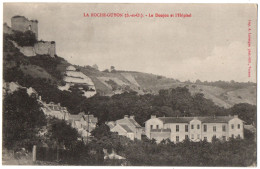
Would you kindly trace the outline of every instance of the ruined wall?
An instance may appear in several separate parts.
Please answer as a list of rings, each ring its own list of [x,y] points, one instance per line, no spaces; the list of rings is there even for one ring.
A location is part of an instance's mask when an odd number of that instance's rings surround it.
[[[20,31],[24,32],[30,30],[34,33],[35,33],[36,37],[37,40],[38,38],[38,21],[36,20],[29,20],[23,16],[15,16],[11,18],[11,26],[13,30]]]
[[[34,48],[34,47],[29,46],[26,46],[22,47],[18,47],[21,53],[22,53],[26,56],[35,56],[36,54]]]
[[[18,44],[13,41],[12,41],[16,48],[17,47],[20,51],[20,52],[24,54],[26,56],[36,56],[37,54],[42,55],[51,55],[49,56],[54,57],[56,53],[55,48],[55,43],[51,42],[39,42],[37,43],[33,46],[26,46],[22,47],[17,45]]]
[[[4,22],[3,28],[3,32],[8,34],[12,34],[13,32],[13,30],[5,23]]]
[[[15,16],[11,18],[11,28],[5,23],[3,27],[4,34],[5,33],[12,34],[13,32],[13,30],[18,31],[24,32],[29,30],[36,34],[36,39],[38,39],[38,21],[36,20],[28,20],[26,17],[22,16]],[[42,55],[49,55],[53,58],[56,54],[56,45],[54,41],[39,41],[33,46],[26,46],[22,47],[18,46],[15,42],[13,42],[16,47],[19,48],[20,52],[24,54],[26,56],[36,56],[37,54]]]
[[[53,41],[51,42],[39,41],[41,42],[36,43],[34,46],[35,53],[41,55],[50,55],[51,57],[55,57],[54,56],[56,53],[55,41],[54,43]]]

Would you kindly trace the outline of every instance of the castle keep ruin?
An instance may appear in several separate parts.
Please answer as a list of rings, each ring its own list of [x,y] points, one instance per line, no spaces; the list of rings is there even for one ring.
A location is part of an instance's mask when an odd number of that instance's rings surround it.
[[[38,39],[38,21],[36,20],[29,20],[23,16],[15,16],[11,18],[11,26],[13,30],[24,32],[29,30],[33,32],[36,36],[37,41]]]
[[[3,29],[4,33],[11,34],[15,31],[25,32],[27,31],[31,31],[35,34],[37,41],[38,39],[38,21],[36,20],[30,20],[23,16],[15,16],[11,18],[11,27],[9,27],[5,22]],[[54,41],[38,41],[38,42],[33,45],[35,46],[22,46],[24,47],[19,46],[14,42],[13,41],[14,44],[20,51],[22,53],[26,56],[36,56],[37,54],[42,55],[48,55],[52,57],[54,57],[56,54],[56,45]]]

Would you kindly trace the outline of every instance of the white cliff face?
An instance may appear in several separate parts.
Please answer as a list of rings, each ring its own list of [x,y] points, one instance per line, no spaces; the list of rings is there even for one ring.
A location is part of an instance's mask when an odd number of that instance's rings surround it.
[[[91,91],[85,91],[81,89],[84,93],[84,97],[85,96],[88,98],[93,96],[97,93],[96,92],[95,86],[92,80],[87,76],[81,72],[76,70],[76,68],[72,66],[68,66],[66,70],[66,72],[65,76],[63,80],[67,83],[66,84],[65,86],[59,86],[58,88],[61,90],[69,90],[70,87],[76,85],[81,85],[88,86],[90,90]]]

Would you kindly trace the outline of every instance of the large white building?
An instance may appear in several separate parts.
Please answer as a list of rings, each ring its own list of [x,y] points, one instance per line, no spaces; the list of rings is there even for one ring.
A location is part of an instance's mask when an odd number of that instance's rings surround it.
[[[154,139],[158,142],[160,142],[164,139],[169,139],[174,142],[180,142],[186,139],[190,139],[192,141],[197,142],[203,140],[207,140],[205,141],[211,142],[213,137],[223,140],[227,140],[232,137],[235,138],[244,138],[243,125],[243,121],[236,116],[223,116],[201,117],[161,117],[151,116],[151,118],[145,122],[145,132],[146,136],[150,139]]]

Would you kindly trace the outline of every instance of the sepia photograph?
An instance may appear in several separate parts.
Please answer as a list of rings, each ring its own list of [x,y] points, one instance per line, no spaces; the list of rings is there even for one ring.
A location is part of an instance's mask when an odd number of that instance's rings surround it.
[[[156,3],[32,3],[4,2],[3,7],[3,20],[2,97],[2,166],[112,166],[203,167],[257,167],[257,26],[258,4],[248,3],[219,4]]]

